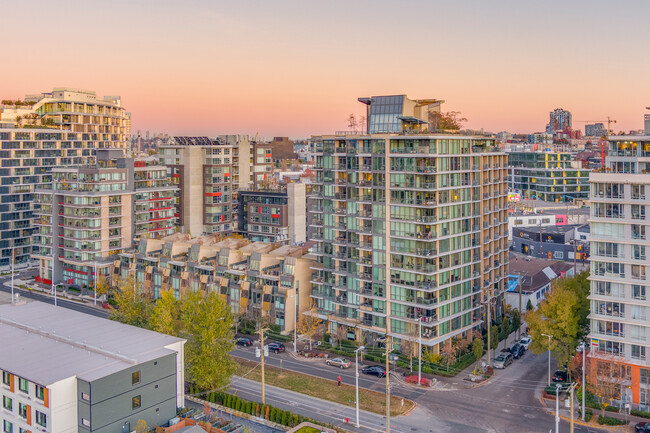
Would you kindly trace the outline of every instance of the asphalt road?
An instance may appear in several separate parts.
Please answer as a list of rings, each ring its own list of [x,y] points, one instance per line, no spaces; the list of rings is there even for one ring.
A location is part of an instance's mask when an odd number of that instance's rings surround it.
[[[396,426],[400,426],[407,431],[422,431],[423,427],[417,419],[424,414],[431,432],[518,432],[545,433],[555,430],[555,419],[542,406],[538,398],[548,379],[548,354],[536,355],[529,352],[504,370],[498,370],[493,378],[486,384],[472,389],[452,390],[424,390],[405,385],[395,380],[391,379],[391,393],[396,396],[405,397],[417,402],[419,408],[407,417],[399,417],[394,420]],[[285,369],[313,375],[335,381],[339,374],[344,383],[354,384],[354,365],[347,370],[328,366],[321,360],[297,360],[287,353],[271,354],[265,358],[267,364]],[[289,405],[284,409],[299,409],[334,424],[344,418],[340,411],[332,410],[332,404],[327,402],[315,403],[303,397],[291,403],[288,392],[280,392],[276,397],[273,393],[267,393],[267,400],[273,404]],[[360,374],[359,381],[360,387],[381,392],[385,391],[385,379]],[[259,401],[259,390],[249,381],[238,381],[232,386],[239,394]],[[237,347],[232,354],[245,359],[260,361],[255,356],[254,346],[247,348]],[[369,414],[373,422],[367,422],[372,428],[367,431],[381,429],[382,425],[375,414]],[[604,431],[575,425],[575,432],[599,432]],[[560,432],[569,432],[569,423],[561,419]],[[291,343],[286,348],[291,351]]]
[[[93,306],[87,305],[77,301],[70,301],[57,296],[57,306],[59,306],[77,311],[99,317],[105,318],[109,315],[107,311]],[[25,290],[14,286],[14,291],[24,298],[31,299],[50,304],[54,304],[54,298],[35,291]],[[9,275],[4,277],[0,277],[0,291],[11,293],[11,288],[4,285],[12,279]],[[37,271],[25,271],[28,273],[22,273],[20,275],[31,276]]]

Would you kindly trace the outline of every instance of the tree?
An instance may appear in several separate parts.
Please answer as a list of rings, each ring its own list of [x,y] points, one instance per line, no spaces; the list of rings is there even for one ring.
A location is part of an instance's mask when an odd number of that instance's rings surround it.
[[[148,329],[150,328],[150,318],[153,307],[152,301],[145,295],[140,293],[139,286],[134,280],[133,276],[129,274],[128,278],[122,278],[118,279],[117,288],[114,293],[113,298],[117,306],[109,311],[109,318],[123,323]]]
[[[587,390],[601,399],[601,404],[602,416],[605,416],[605,410],[607,406],[611,405],[612,401],[621,397],[621,389],[630,381],[625,377],[625,373],[629,367],[626,366],[612,356],[608,357],[612,359],[601,359],[597,356],[592,356],[587,363],[587,371],[585,372],[587,380]]]
[[[512,309],[511,314],[511,327],[513,332],[514,332],[518,331],[521,327],[521,315],[518,309]]]
[[[152,330],[169,335],[177,335],[180,328],[180,314],[179,303],[176,299],[172,290],[166,290],[161,292],[161,297],[156,301],[150,320]]]
[[[181,301],[180,315],[182,327],[181,335],[188,340],[185,345],[186,363],[186,373],[189,379],[195,382],[198,387],[205,389],[214,389],[226,386],[235,370],[236,364],[229,354],[234,347],[232,327],[233,323],[233,316],[230,309],[217,293],[211,291],[206,294],[198,291],[189,291]]]
[[[429,111],[429,127],[432,132],[434,131],[449,130],[456,131],[461,129],[463,125],[468,119],[464,117],[462,117],[460,112],[454,111],[446,112],[444,113],[436,111]]]
[[[459,347],[455,338],[450,338],[452,339],[447,339],[442,349],[443,355],[447,365],[447,371],[449,371],[450,364],[454,364],[457,361],[459,352]]]
[[[347,338],[347,330],[345,325],[339,325],[335,330],[334,334],[339,344],[339,350],[341,350],[341,345],[343,340]]]
[[[505,341],[504,345],[507,349],[508,346],[508,339],[511,332],[511,323],[509,318],[508,317],[504,317],[502,322],[501,329],[501,336]]]
[[[479,337],[475,337],[472,343],[472,352],[477,362],[477,368],[483,353],[483,339]]]
[[[110,285],[106,276],[102,274],[101,274],[97,276],[97,280],[95,290],[96,294],[99,296],[103,295],[107,293],[110,287]]]
[[[529,311],[533,310],[533,308],[534,308],[531,300],[529,298],[526,305],[526,310]]]
[[[139,419],[136,424],[135,429],[134,428],[135,433],[146,433],[150,430],[149,429],[145,420],[141,419]]]
[[[549,340],[541,334],[551,335],[550,346],[556,359],[561,363],[568,361],[578,343],[588,330],[588,323],[587,316],[589,312],[589,302],[587,298],[589,291],[588,272],[584,272],[575,277],[553,281],[551,292],[536,311],[530,311],[527,315],[527,323],[532,340],[531,349],[534,353],[541,353],[548,350]]]
[[[316,310],[316,305],[312,302],[312,306],[308,314],[303,314],[300,318],[298,322],[298,332],[301,334],[307,335],[309,339],[310,351],[312,348],[312,340],[318,331],[319,326],[322,322],[321,319],[316,316],[317,308]]]

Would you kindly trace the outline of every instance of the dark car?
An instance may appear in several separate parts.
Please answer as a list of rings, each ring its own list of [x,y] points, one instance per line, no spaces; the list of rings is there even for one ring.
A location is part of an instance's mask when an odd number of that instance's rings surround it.
[[[361,369],[362,373],[370,375],[374,375],[380,378],[382,378],[386,376],[386,372],[384,367],[380,366],[368,366]]]
[[[253,345],[253,340],[247,337],[241,337],[236,341],[236,345],[247,347]]]
[[[273,342],[275,343],[269,343],[268,346],[268,350],[277,354],[285,351],[285,347],[284,344],[280,343],[277,343]]]
[[[510,352],[513,356],[515,359],[519,359],[520,357],[524,355],[525,351],[524,347],[518,343],[517,343],[510,348]]]
[[[552,381],[555,382],[566,382],[568,379],[568,374],[566,371],[560,370],[556,370],[553,375],[552,377]]]
[[[646,422],[640,422],[636,424],[634,428],[636,433],[643,433],[650,432],[650,424]]]

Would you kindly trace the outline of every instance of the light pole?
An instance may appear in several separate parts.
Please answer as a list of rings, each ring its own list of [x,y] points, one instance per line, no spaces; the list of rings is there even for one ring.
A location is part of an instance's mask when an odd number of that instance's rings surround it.
[[[94,271],[94,304],[96,307],[97,301],[97,265],[95,262]]]
[[[359,384],[358,357],[358,353],[366,347],[362,346],[355,350],[355,366],[356,372],[355,376],[356,400],[355,398],[356,404],[356,427],[358,428],[360,427],[359,410]]]
[[[11,301],[12,306],[14,303],[14,271],[15,251],[15,247],[13,247],[11,251]]]
[[[585,402],[586,386],[585,377],[586,365],[585,363],[586,359],[586,355],[587,345],[584,343],[582,343],[582,353],[583,357],[582,364],[582,420],[584,423],[585,419]]]
[[[559,433],[559,420],[560,422],[559,413],[559,393],[560,385],[556,383],[556,407],[555,426],[555,433]]]
[[[548,359],[548,384],[550,387],[551,379],[551,356],[550,345],[552,337],[551,335],[545,334],[540,334],[543,336],[548,337],[548,354],[549,352]]]
[[[419,328],[419,355],[418,376],[418,385],[421,385],[421,373],[422,353],[422,333],[421,329],[423,317],[420,317],[419,324],[418,322]]]

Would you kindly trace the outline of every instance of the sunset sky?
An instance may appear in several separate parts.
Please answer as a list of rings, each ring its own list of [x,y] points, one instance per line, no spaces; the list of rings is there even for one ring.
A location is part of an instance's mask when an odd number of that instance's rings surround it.
[[[469,119],[465,127],[494,131],[531,132],[543,130],[551,110],[560,107],[572,111],[574,120],[618,119],[615,130],[642,129],[645,107],[650,105],[650,24],[650,1],[630,1],[432,1],[334,0],[320,1],[110,0],[48,1],[3,1],[0,83],[0,98],[17,98],[63,86],[95,90],[100,95],[119,95],[133,117],[133,130],[165,132],[176,135],[259,134],[263,137],[286,135],[295,138],[347,129],[347,115],[366,113],[356,97],[389,94],[406,94],[412,98],[444,98],[443,111],[457,110]],[[584,130],[584,122],[573,126]]]

